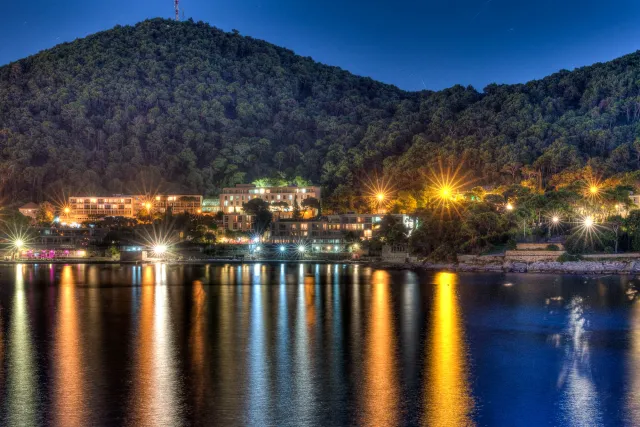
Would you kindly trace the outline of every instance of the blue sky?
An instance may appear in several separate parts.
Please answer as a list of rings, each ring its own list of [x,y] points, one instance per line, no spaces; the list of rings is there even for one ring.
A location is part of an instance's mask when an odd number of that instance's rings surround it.
[[[539,0],[535,1],[513,0],[399,0],[391,1],[369,0],[180,0],[186,17],[204,21],[225,30],[238,29],[242,34],[266,40],[327,64],[339,66],[354,73],[396,85],[406,90],[439,89],[457,84],[472,85],[480,90],[489,83],[516,83],[542,77],[556,71],[608,60],[640,49],[640,2],[636,0]],[[58,44],[121,24],[133,24],[147,18],[173,16],[173,0],[135,0],[127,2],[84,0],[50,1],[30,0],[4,2],[0,19],[0,64],[5,64]]]

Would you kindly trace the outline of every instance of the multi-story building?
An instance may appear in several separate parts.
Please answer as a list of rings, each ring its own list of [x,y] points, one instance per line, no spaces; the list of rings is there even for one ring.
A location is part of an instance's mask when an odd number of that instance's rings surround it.
[[[202,213],[202,203],[203,197],[200,195],[155,195],[152,200],[153,210],[163,213],[170,210],[174,214],[187,213],[195,215]],[[141,196],[135,196],[141,198],[140,200],[145,199]]]
[[[252,231],[253,225],[253,216],[245,214],[224,214],[223,219],[223,226],[225,230],[238,231],[247,232]]]
[[[114,195],[109,197],[86,196],[74,196],[69,198],[69,205],[63,210],[61,219],[67,222],[79,222],[111,216],[134,217],[142,210],[155,211],[163,213],[169,210],[174,214],[184,213],[197,214],[202,213],[202,195],[158,195],[154,196],[136,195]]]
[[[108,197],[84,196],[74,196],[69,198],[69,206],[64,209],[61,219],[70,222],[79,222],[110,216],[134,217],[138,209],[138,196],[115,195]]]
[[[310,186],[300,187],[294,186],[272,187],[258,187],[252,184],[238,184],[234,187],[228,188],[224,188],[220,196],[220,207],[224,213],[243,213],[242,205],[253,199],[258,198],[266,201],[272,205],[274,211],[291,212],[296,202],[300,207],[303,200],[311,198],[321,199],[321,188],[316,186]]]
[[[220,199],[218,198],[203,198],[202,205],[202,213],[207,214],[215,214],[220,211]]]
[[[26,204],[19,208],[19,212],[25,216],[34,219],[36,218],[39,207],[38,205],[32,202],[30,202]]]
[[[353,214],[330,215],[315,221],[294,221],[284,220],[276,221],[271,224],[271,243],[293,243],[304,241],[314,244],[338,244],[343,242],[348,232],[354,238],[363,240],[372,238],[374,230],[378,228],[384,216],[379,214]],[[410,234],[415,228],[415,220],[407,215],[397,214],[390,214],[405,225]]]
[[[315,244],[338,244],[343,241],[344,233],[341,229],[339,221],[337,222],[326,219],[312,221],[291,221],[285,220],[277,221],[271,224],[271,233],[270,242],[274,244],[289,244],[303,241]]]

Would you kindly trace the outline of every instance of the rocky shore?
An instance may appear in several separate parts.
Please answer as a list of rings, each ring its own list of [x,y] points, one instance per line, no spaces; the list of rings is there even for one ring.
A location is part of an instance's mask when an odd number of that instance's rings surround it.
[[[464,263],[433,263],[425,262],[398,264],[376,264],[377,267],[393,269],[393,268],[406,269],[427,270],[431,271],[440,270],[463,272],[500,272],[531,273],[570,274],[592,274],[596,275],[609,274],[640,274],[640,261],[617,260],[589,261],[581,261],[561,262],[553,261],[519,262],[506,261],[501,263],[472,264]]]

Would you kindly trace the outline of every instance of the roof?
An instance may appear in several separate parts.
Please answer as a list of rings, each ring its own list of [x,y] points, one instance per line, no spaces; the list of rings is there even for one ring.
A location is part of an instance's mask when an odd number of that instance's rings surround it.
[[[36,203],[32,202],[29,202],[18,209],[38,209],[39,207]]]

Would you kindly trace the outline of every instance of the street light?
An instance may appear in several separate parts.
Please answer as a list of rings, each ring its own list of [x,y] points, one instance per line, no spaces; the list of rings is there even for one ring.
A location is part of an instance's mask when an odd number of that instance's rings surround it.
[[[167,252],[167,246],[163,244],[158,244],[153,247],[153,252],[158,255],[161,255]]]
[[[552,221],[554,224],[558,224],[560,220],[558,216],[554,216],[552,217]]]
[[[511,203],[507,203],[506,208],[508,211],[512,211],[514,208],[514,207]]]
[[[304,245],[300,245],[298,248],[298,251],[302,253],[304,253],[306,249]]]
[[[280,249],[279,247],[280,252],[284,252],[286,250],[285,246],[280,246]]]
[[[17,239],[14,241],[14,245],[17,249],[21,249],[24,245],[24,241],[21,239]]]
[[[589,216],[584,219],[584,226],[588,228],[591,228],[594,224],[593,218]]]

